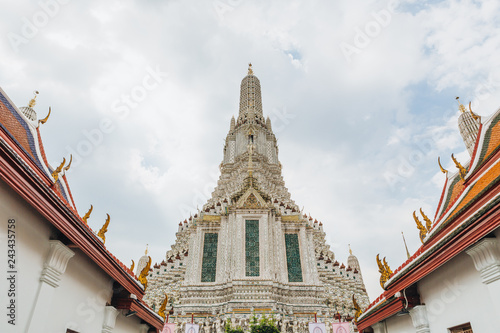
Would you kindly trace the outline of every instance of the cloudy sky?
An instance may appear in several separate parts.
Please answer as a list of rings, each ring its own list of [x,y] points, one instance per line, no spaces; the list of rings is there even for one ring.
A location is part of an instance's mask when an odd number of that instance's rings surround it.
[[[204,203],[214,187],[231,116],[238,113],[239,85],[251,61],[262,86],[264,114],[271,117],[278,140],[285,181],[296,203],[324,224],[328,241],[340,262],[347,262],[349,242],[360,263],[371,301],[381,293],[375,255],[385,256],[394,270],[406,257],[400,231],[404,231],[410,252],[414,252],[420,243],[411,213],[422,206],[429,217],[434,215],[445,178],[436,163],[439,155],[445,167],[455,172],[450,156],[453,152],[463,164],[469,157],[458,131],[456,95],[465,103],[472,101],[475,112],[486,117],[500,107],[500,3],[496,1],[260,1],[238,0],[194,1],[71,1],[67,0],[3,1],[0,16],[0,85],[18,106],[25,106],[35,90],[40,90],[36,111],[41,119],[52,106],[52,115],[41,131],[50,164],[57,165],[72,152],[75,166],[67,174],[81,216],[93,204],[95,208],[88,225],[98,231],[108,212],[111,216],[106,246],[128,265],[142,255],[148,243],[153,261],[160,262],[174,241],[178,223]]]

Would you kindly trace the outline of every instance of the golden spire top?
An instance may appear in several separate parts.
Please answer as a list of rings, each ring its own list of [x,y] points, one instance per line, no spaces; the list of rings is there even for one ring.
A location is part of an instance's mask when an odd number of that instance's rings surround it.
[[[249,63],[248,71],[248,75],[253,75],[254,73],[253,72],[252,65],[253,64]]]
[[[148,253],[148,244],[147,244],[145,252],[145,255],[149,254]]]
[[[350,244],[348,244],[349,252],[351,256],[352,254],[352,250],[350,246]]]
[[[460,102],[459,97],[456,97],[457,103],[458,101],[459,109],[463,114],[464,112],[465,114],[466,110],[463,104]]]
[[[28,107],[33,108],[36,104],[36,98],[39,93],[38,91],[34,91],[34,97],[29,101],[28,106]]]

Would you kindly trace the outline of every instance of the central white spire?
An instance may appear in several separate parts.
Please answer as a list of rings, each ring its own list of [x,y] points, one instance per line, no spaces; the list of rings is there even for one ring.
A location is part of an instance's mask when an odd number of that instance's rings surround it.
[[[250,62],[248,71],[248,75],[242,80],[240,88],[240,105],[239,110],[238,123],[241,124],[257,119],[262,122],[264,122],[262,104],[261,90],[260,83],[259,79],[254,75],[251,63]]]

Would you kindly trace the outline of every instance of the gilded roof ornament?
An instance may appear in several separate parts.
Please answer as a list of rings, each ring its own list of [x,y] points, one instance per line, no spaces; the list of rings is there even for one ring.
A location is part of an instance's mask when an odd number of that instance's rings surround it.
[[[135,263],[134,260],[130,260],[132,261],[132,266],[131,264],[130,271],[134,272],[133,271],[135,267]]]
[[[248,71],[248,75],[253,75],[254,73],[253,72],[252,65],[253,64],[249,63]]]
[[[432,222],[424,213],[422,209],[423,208],[420,208],[420,212],[423,218],[426,223],[425,228],[426,226],[427,232],[430,232],[432,226]]]
[[[36,98],[39,93],[38,91],[34,91],[34,97],[29,101],[28,106],[28,107],[33,108],[36,104]]]
[[[354,317],[354,321],[357,323],[358,318],[360,317],[363,312],[361,308],[357,302],[355,298],[354,293],[352,296],[352,300],[355,311]]]
[[[426,229],[418,218],[416,214],[416,211],[413,212],[413,217],[416,223],[418,230],[420,231],[419,236],[422,243],[423,245],[425,237],[427,234],[427,229]]]
[[[61,172],[64,165],[66,161],[64,157],[63,160],[61,164],[52,172],[52,177],[54,178],[54,182],[57,182],[59,177],[59,173]]]
[[[104,245],[105,243],[105,238],[106,240],[105,234],[108,230],[108,228],[110,221],[110,217],[108,213],[106,221],[102,227],[99,231],[97,235],[97,236],[101,238],[103,242]]]
[[[441,172],[444,172],[442,173],[447,174],[448,172],[448,170],[444,169],[441,164],[440,161],[440,157],[438,157],[438,163],[441,170]]]
[[[65,168],[64,166],[64,171],[68,171],[70,169],[72,162],[72,155],[70,155],[70,160],[67,166]]]
[[[457,103],[458,101],[459,109],[463,114],[464,112],[465,114],[466,110],[463,104],[460,102],[459,97],[456,97]]]
[[[169,295],[165,294],[165,297],[159,309],[158,314],[159,315],[165,320],[166,319],[166,315],[165,313],[166,307],[168,300],[168,296]]]
[[[349,243],[348,246],[350,255],[352,255],[352,251]]]
[[[390,275],[394,274],[393,273],[391,269],[386,261],[386,257],[383,258],[383,263],[386,270],[389,275],[390,278]]]
[[[46,117],[42,119],[41,119],[37,122],[40,124],[45,124],[49,118],[49,117],[51,113],[51,107],[49,107],[49,111]]]
[[[148,262],[144,268],[142,270],[138,278],[139,282],[143,285],[144,289],[144,292],[146,289],[148,284],[147,277],[148,276],[151,265],[151,261],[152,261],[150,256],[148,256],[149,258]]]
[[[379,268],[379,273],[381,274],[380,279],[380,283],[381,287],[385,290],[384,286],[387,281],[392,273],[389,266],[388,265],[385,260],[385,256],[383,260],[385,262],[380,261],[379,256],[379,254],[377,254],[376,258],[377,264]]]
[[[88,219],[90,216],[93,210],[93,206],[92,204],[90,208],[87,212],[82,219],[85,223],[86,224],[88,223]]]
[[[472,111],[471,106],[471,102],[469,102],[469,109],[472,116],[474,120],[479,120],[480,122],[480,116],[479,116]]]
[[[459,174],[462,180],[465,180],[466,173],[466,169],[457,161],[453,154],[452,153],[451,157],[456,166],[459,170]]]
[[[149,254],[148,253],[148,244],[147,244],[145,252],[145,255]]]

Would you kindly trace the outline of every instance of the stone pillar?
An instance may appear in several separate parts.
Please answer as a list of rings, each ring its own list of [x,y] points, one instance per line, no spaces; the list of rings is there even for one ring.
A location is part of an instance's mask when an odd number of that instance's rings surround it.
[[[375,324],[371,325],[371,327],[374,331],[374,333],[387,333],[386,325],[385,321],[382,321]]]
[[[479,271],[482,282],[487,286],[495,311],[491,313],[500,313],[500,246],[497,238],[485,238],[477,243],[466,251],[468,255],[472,258],[476,269]]]
[[[428,320],[426,306],[424,305],[419,305],[409,310],[412,319],[413,325],[416,329],[416,333],[430,333],[429,322]]]
[[[73,257],[75,253],[58,240],[50,240],[50,252],[44,264],[44,268],[40,278],[40,284],[35,299],[34,306],[30,315],[28,318],[26,332],[31,333],[45,331],[45,325],[48,320],[52,301],[55,290],[59,285],[59,283],[66,269],[69,259]]]
[[[119,312],[117,309],[112,306],[106,306],[104,312],[104,318],[103,327],[101,332],[104,333],[112,333],[116,323],[116,318]]]

